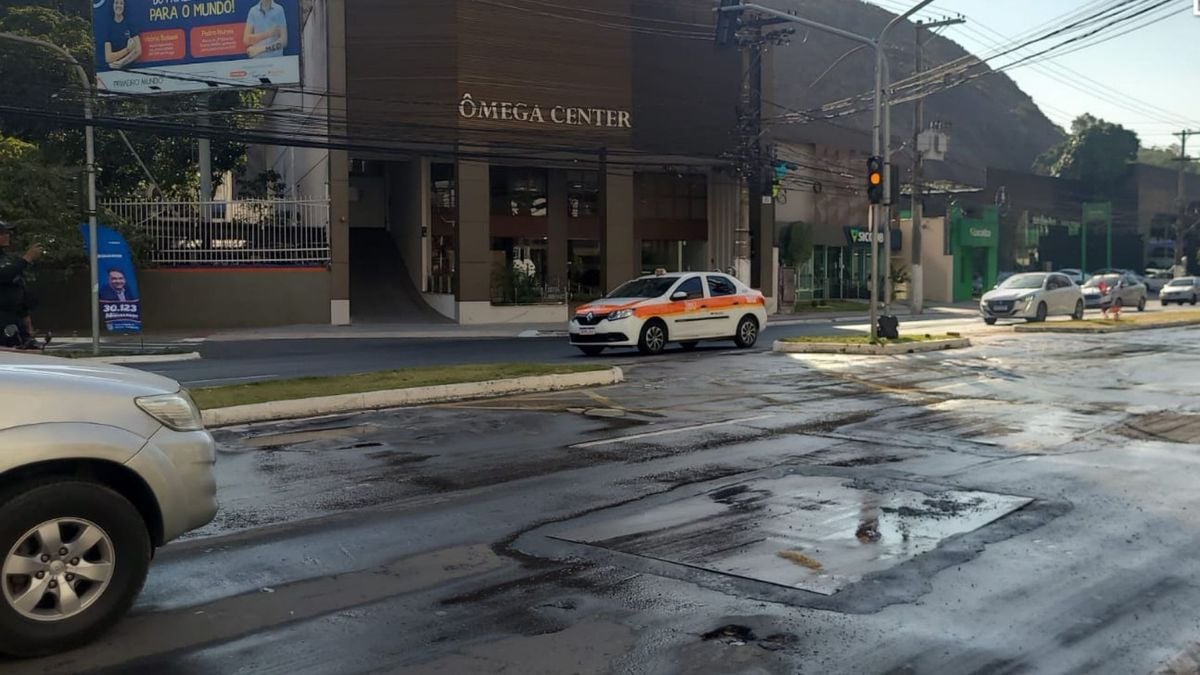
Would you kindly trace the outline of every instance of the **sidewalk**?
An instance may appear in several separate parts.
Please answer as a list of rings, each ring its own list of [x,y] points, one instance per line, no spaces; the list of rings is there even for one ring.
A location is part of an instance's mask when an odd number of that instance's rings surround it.
[[[319,324],[213,331],[151,333],[144,336],[104,336],[101,343],[107,347],[137,348],[144,344],[147,349],[196,345],[208,342],[226,342],[288,340],[361,339],[484,339],[560,337],[567,335],[565,324],[556,322],[547,324],[497,324],[463,325],[440,323],[371,323],[341,326]],[[853,312],[821,311],[775,314],[770,317],[769,324],[774,326],[861,323],[869,320],[865,303],[862,310]],[[962,303],[954,305],[929,305],[922,316],[929,318],[954,318],[974,315],[978,312],[974,303]],[[55,336],[53,345],[90,345],[91,339],[85,336]],[[896,306],[892,310],[897,317],[912,317],[907,306]]]
[[[791,313],[778,313],[770,317],[770,325],[778,326],[795,325],[814,325],[840,323],[861,323],[869,321],[869,307],[864,303],[862,311],[849,312],[827,311],[814,311]],[[964,317],[972,317],[978,315],[978,304],[974,301],[964,303],[928,305],[920,316],[927,318],[941,318],[950,319]],[[915,316],[906,305],[894,305],[891,310],[893,315],[903,318]]]

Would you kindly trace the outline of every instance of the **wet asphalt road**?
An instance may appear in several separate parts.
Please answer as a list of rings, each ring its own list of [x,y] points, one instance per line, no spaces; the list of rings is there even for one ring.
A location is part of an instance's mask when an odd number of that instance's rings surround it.
[[[213,525],[161,551],[133,615],[93,647],[36,662],[0,662],[0,673],[305,673],[1152,673],[1170,663],[1185,673],[1200,636],[1200,496],[1195,489],[1200,471],[1200,330],[1172,330],[1088,337],[994,334],[968,350],[903,357],[790,356],[723,349],[632,363],[626,383],[611,387],[222,430],[219,469],[222,513]]]

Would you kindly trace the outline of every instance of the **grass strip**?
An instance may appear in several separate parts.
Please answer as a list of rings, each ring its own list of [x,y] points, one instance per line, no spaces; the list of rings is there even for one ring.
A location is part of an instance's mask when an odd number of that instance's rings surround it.
[[[204,410],[260,403],[338,395],[442,385],[482,382],[532,376],[561,375],[608,370],[606,365],[553,365],[522,363],[498,363],[406,368],[397,370],[339,376],[298,378],[194,389],[190,392],[199,407]]]

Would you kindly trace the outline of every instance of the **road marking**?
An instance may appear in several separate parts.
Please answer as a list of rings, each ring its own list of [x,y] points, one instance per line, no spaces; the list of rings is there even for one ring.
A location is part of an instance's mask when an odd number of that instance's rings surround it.
[[[774,417],[773,413],[758,416],[718,422],[702,424],[618,437],[576,444],[568,446],[573,449],[584,448],[661,436],[745,423]]]
[[[265,380],[277,378],[280,376],[273,373],[269,375],[252,376],[229,378],[221,378],[198,380],[192,380],[187,382],[188,385],[192,385],[212,383],[228,383],[255,380]]]

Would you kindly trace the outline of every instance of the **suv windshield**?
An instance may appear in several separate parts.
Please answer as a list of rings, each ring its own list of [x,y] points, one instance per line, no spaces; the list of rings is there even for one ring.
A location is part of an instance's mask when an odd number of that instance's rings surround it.
[[[678,278],[666,277],[658,277],[654,278],[641,278],[627,282],[604,297],[608,298],[653,298],[661,296],[676,282]]]
[[[1008,278],[998,286],[1002,289],[1037,289],[1042,287],[1046,278],[1046,274],[1019,274]]]

